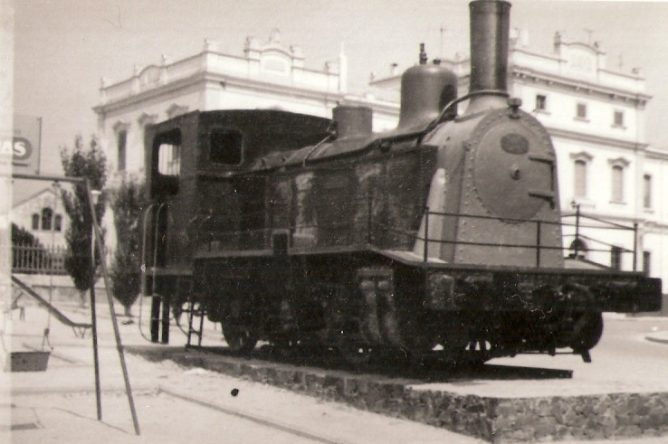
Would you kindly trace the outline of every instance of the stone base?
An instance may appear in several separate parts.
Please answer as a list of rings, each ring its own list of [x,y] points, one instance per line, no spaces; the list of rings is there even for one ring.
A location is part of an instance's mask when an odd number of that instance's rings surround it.
[[[364,374],[353,374],[343,371],[294,366],[281,363],[243,359],[199,351],[172,347],[144,346],[126,348],[129,352],[139,354],[150,360],[169,359],[188,367],[194,366],[277,386],[331,401],[342,402],[361,409],[420,422],[484,439],[493,443],[547,441],[574,439],[602,439],[628,437],[668,435],[668,392],[650,393],[613,393],[576,396],[502,397],[482,396],[419,388],[423,381]]]

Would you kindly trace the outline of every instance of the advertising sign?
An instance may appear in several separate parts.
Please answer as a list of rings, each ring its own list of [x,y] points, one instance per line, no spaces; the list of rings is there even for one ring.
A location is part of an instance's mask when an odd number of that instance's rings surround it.
[[[39,166],[41,142],[41,127],[42,121],[40,117],[22,115],[14,114],[14,124],[13,137],[11,149],[13,169],[13,173],[34,174],[39,174]],[[8,147],[3,147],[3,151],[10,148]]]

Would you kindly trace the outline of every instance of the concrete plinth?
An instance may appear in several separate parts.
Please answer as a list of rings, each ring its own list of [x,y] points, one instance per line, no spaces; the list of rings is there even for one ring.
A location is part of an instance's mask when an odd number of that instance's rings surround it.
[[[483,388],[476,394],[476,389],[456,378],[450,382],[427,382],[416,379],[353,373],[339,370],[327,370],[252,359],[243,359],[176,347],[128,347],[129,352],[139,354],[150,360],[170,359],[184,366],[202,368],[277,386],[323,399],[345,403],[357,408],[412,420],[481,438],[495,443],[589,439],[668,435],[668,391],[571,394],[540,394],[536,396],[518,396],[522,391],[504,394],[493,394]],[[550,378],[563,378],[565,374],[553,370],[546,373],[535,368],[535,375],[546,385],[552,384]],[[485,366],[491,371],[515,371],[505,366]],[[466,384],[467,390],[459,389]],[[526,385],[520,380],[517,385]],[[531,378],[531,374],[521,377]]]

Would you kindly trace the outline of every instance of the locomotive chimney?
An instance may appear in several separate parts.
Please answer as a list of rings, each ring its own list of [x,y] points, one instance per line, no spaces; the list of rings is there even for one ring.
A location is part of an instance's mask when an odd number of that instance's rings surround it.
[[[470,33],[471,63],[470,86],[469,93],[483,93],[471,100],[467,113],[475,112],[489,107],[505,106],[507,93],[509,30],[509,19],[510,3],[500,0],[475,0],[470,3]],[[483,94],[487,90],[490,94]]]

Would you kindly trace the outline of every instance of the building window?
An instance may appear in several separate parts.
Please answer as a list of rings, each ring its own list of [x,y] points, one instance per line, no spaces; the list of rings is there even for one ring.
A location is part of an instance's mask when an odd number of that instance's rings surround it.
[[[577,103],[576,108],[576,117],[577,119],[586,120],[587,118],[587,105],[583,103]]]
[[[611,268],[614,270],[621,270],[621,263],[622,247],[612,246],[611,249]]]
[[[127,135],[127,130],[120,130],[117,135],[117,171],[125,171],[126,167],[126,157]]]
[[[648,209],[652,207],[652,176],[648,174],[643,175],[643,204],[644,208]]]
[[[614,165],[612,168],[612,180],[611,189],[612,193],[611,197],[611,201],[615,203],[622,203],[624,194],[624,168],[619,165]]]
[[[39,214],[36,213],[32,215],[32,230],[38,230],[39,228],[39,222],[40,218]]]
[[[651,252],[647,251],[643,251],[643,261],[642,265],[643,267],[643,272],[647,275],[649,275],[651,271]]]
[[[156,139],[156,144],[158,145],[157,154],[157,165],[158,173],[164,176],[178,177],[180,173],[181,149],[181,133],[177,129],[169,132],[158,135]]]
[[[47,207],[42,209],[41,216],[41,229],[44,230],[51,230],[52,224],[53,215],[53,211],[49,208]]]
[[[546,96],[541,94],[537,94],[535,100],[535,110],[538,111],[546,111],[547,109],[547,98]]]
[[[159,146],[159,151],[158,172],[163,175],[177,177],[180,173],[180,145],[175,145],[164,143]]]
[[[54,216],[54,230],[58,232],[60,232],[62,229],[62,216],[58,214]]]
[[[582,198],[586,197],[587,193],[587,161],[579,159],[574,162],[574,196],[577,198]]]
[[[615,112],[614,110],[613,121],[613,126],[616,127],[623,127],[624,125],[624,113],[625,112],[616,110]]]

